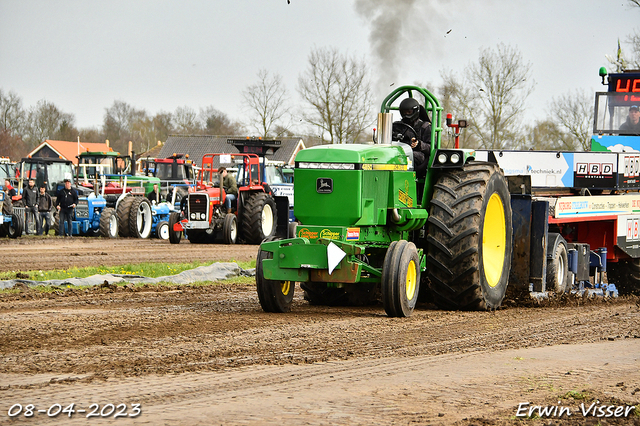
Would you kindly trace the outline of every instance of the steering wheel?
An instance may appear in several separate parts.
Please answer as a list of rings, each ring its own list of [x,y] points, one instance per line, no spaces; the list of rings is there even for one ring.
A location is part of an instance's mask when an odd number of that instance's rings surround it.
[[[419,138],[414,128],[407,124],[401,121],[397,121],[392,124],[392,141],[398,141],[411,144],[411,138]]]

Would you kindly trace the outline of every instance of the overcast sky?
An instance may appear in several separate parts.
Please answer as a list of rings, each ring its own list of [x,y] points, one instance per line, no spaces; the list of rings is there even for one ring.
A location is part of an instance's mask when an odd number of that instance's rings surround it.
[[[211,105],[237,120],[242,120],[242,90],[257,81],[257,73],[261,68],[281,75],[294,103],[299,100],[296,90],[298,76],[307,68],[309,51],[315,47],[333,47],[366,59],[381,97],[390,86],[421,82],[435,86],[440,84],[442,69],[461,72],[468,63],[477,61],[480,48],[495,48],[499,42],[518,48],[525,62],[530,62],[536,87],[529,100],[531,118],[545,119],[548,102],[569,90],[602,91],[597,69],[606,64],[605,54],[615,54],[618,37],[623,43],[634,30],[640,31],[640,7],[632,8],[627,0],[289,0],[206,0],[95,0],[0,0],[0,89],[17,92],[25,108],[36,104],[41,98],[54,103],[65,112],[75,114],[77,127],[101,127],[106,109],[119,99],[152,115],[161,111],[173,112],[178,106],[188,106],[196,110]]]

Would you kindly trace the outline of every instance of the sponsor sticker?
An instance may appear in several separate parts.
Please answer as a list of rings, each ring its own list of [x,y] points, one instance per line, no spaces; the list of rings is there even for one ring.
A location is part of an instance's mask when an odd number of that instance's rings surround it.
[[[329,229],[323,229],[320,233],[320,238],[336,240],[340,239],[340,234],[341,233],[332,231]]]
[[[310,239],[317,239],[318,237],[318,232],[314,231],[311,231],[307,228],[300,228],[302,229],[298,229],[298,237]]]
[[[349,241],[354,241],[359,240],[360,230],[360,228],[347,228],[347,233],[346,240]]]

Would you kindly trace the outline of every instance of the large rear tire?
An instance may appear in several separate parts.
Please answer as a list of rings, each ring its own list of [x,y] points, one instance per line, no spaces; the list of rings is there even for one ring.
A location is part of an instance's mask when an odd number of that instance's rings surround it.
[[[277,220],[277,214],[275,201],[270,195],[261,192],[250,195],[244,204],[242,212],[241,224],[244,240],[250,244],[260,244],[264,239],[274,235],[276,230]]]
[[[414,309],[418,299],[420,276],[420,262],[418,253],[415,244],[404,240],[392,242],[387,251],[383,264],[382,279],[381,286],[383,306],[388,316],[393,317],[407,317],[411,315]]]
[[[290,311],[293,299],[295,286],[295,282],[291,281],[277,281],[265,279],[263,275],[262,262],[264,259],[272,259],[273,253],[263,251],[259,249],[257,257],[256,268],[256,284],[260,305],[265,312],[284,313]]]
[[[181,231],[174,231],[174,225],[180,222],[180,218],[181,216],[179,212],[171,212],[169,220],[169,240],[171,244],[179,244],[181,240],[183,232]]]
[[[138,196],[134,196],[131,205],[129,218],[128,222],[129,226],[129,236],[136,238],[141,238],[146,239],[151,235],[152,225],[152,213],[151,204],[146,197]]]
[[[500,306],[506,292],[511,262],[512,242],[512,222],[510,200],[507,182],[500,168],[494,163],[472,162],[457,170],[441,175],[434,187],[428,224],[428,271],[434,303],[442,309],[463,310],[495,309]]]
[[[116,212],[114,208],[104,208],[101,214],[100,219],[99,235],[106,238],[117,238],[119,230],[117,217]]]

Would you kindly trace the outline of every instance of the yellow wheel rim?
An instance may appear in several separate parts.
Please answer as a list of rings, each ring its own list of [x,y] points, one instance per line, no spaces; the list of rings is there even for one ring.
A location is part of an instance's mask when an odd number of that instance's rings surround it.
[[[281,291],[283,295],[288,295],[291,289],[291,281],[282,281],[281,284]]]
[[[506,245],[506,235],[505,212],[503,203],[500,197],[497,193],[493,193],[490,198],[486,209],[483,228],[482,255],[482,260],[485,277],[489,286],[494,287],[499,283],[504,265]]]
[[[406,280],[406,296],[408,300],[412,300],[415,295],[417,283],[417,277],[415,261],[411,260],[408,266]]]

